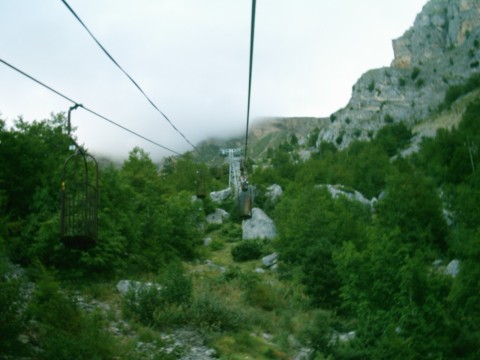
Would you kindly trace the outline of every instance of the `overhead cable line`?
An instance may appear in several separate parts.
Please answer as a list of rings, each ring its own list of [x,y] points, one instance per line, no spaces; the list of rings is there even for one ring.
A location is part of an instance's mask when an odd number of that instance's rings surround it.
[[[190,145],[198,152],[200,152],[196,146],[188,140],[186,136],[175,126],[165,113],[160,110],[156,105],[147,95],[144,91],[138,84],[119,64],[97,39],[75,12],[71,7],[65,0],[61,0],[68,9],[77,20],[89,34],[96,43],[107,56],[124,74],[135,86],[142,94],[153,107],[161,114],[177,133],[179,133],[189,145]]]
[[[100,114],[89,108],[82,105],[78,102],[56,90],[42,82],[38,80],[32,76],[17,68],[4,60],[0,58],[0,62],[4,64],[19,73],[47,89],[61,97],[70,102],[81,107],[88,112],[128,132],[142,139],[166,150],[178,155],[183,156],[182,154],[158,143],[136,132],[131,130],[124,126]]]
[[[248,141],[250,110],[251,89],[252,77],[253,52],[254,50],[254,40],[255,18],[256,4],[256,0],[252,0],[252,6],[251,25],[250,48],[249,74],[248,94],[247,117],[246,126],[245,145],[245,149],[244,158],[246,163],[247,157]]]

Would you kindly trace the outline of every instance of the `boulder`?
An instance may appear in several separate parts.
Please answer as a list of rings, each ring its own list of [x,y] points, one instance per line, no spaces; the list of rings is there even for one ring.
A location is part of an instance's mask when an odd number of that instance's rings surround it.
[[[208,223],[213,224],[222,224],[224,220],[228,219],[229,217],[229,213],[222,209],[218,208],[217,208],[214,213],[207,215],[206,220]]]
[[[269,202],[275,203],[281,196],[283,192],[282,188],[278,185],[277,184],[273,184],[267,188],[267,191],[266,196]]]
[[[253,239],[272,239],[276,237],[276,227],[272,219],[269,218],[261,209],[257,208],[252,208],[252,216],[249,220],[244,220],[242,224],[242,239],[246,240]]]
[[[223,190],[211,192],[210,195],[212,201],[216,202],[220,202],[225,200],[230,196],[232,192],[230,188],[228,188]]]
[[[277,264],[278,258],[278,253],[275,252],[262,258],[262,262],[263,264],[266,268],[270,268]]]
[[[458,274],[460,270],[460,261],[456,259],[451,260],[444,271],[444,274],[448,275],[452,277],[456,277]]]

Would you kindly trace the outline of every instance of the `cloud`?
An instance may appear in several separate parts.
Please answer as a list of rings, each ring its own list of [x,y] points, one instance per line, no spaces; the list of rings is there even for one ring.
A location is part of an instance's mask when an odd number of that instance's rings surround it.
[[[138,0],[134,2],[107,0],[90,1],[70,0],[70,5],[118,62],[140,85],[157,105],[192,142],[196,143],[208,137],[242,134],[246,123],[251,2],[246,0],[170,0],[158,1]],[[347,103],[353,85],[363,72],[375,67],[386,66],[394,59],[390,40],[401,35],[413,22],[422,5],[416,0],[385,4],[383,0],[325,2],[312,0],[291,1],[281,0],[261,0],[257,4],[251,111],[252,119],[268,116],[327,116]],[[25,0],[20,2],[0,2],[0,10],[3,15],[0,30],[5,35],[0,43],[2,58],[103,115],[172,149],[182,152],[192,149],[152,107],[102,52],[60,1],[39,2],[34,0]],[[21,114],[28,120],[47,118],[51,112],[67,111],[70,104],[0,65],[0,109],[4,118],[12,119]],[[133,146],[141,146],[157,157],[169,154],[82,111],[77,111],[74,119],[80,141],[93,151],[126,156]]]

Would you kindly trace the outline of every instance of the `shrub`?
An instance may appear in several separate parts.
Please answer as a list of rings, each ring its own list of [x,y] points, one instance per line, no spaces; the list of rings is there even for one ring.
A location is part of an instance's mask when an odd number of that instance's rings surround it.
[[[412,136],[411,130],[406,127],[405,124],[400,122],[396,124],[390,124],[385,126],[378,131],[375,138],[375,142],[379,144],[385,151],[389,156],[393,156],[400,150],[404,149],[409,143]],[[387,121],[388,113],[385,117],[385,121]]]
[[[224,240],[216,238],[211,242],[210,246],[212,250],[216,251],[221,250],[225,247],[225,243]]]
[[[139,287],[132,287],[123,298],[122,309],[125,316],[140,322],[146,325],[152,325],[154,322],[153,315],[157,309],[162,309],[164,302],[160,293],[162,290],[154,286],[150,286],[144,285]]]
[[[393,116],[389,115],[391,114],[386,114],[384,117],[384,122],[388,124],[390,124],[394,122],[394,120]]]
[[[332,354],[335,344],[332,340],[332,327],[334,320],[334,316],[330,312],[322,310],[316,310],[312,315],[312,319],[305,326],[300,333],[311,346],[315,355],[324,354],[322,355]]]
[[[0,252],[0,347],[2,355],[9,355],[18,354],[18,351],[21,347],[18,341],[18,336],[21,332],[23,327],[19,314],[20,296],[20,282],[7,276],[7,265],[1,257],[2,255]]]
[[[161,278],[161,280],[163,287],[161,293],[162,298],[165,303],[174,304],[185,305],[190,303],[192,298],[192,280],[185,272],[181,264],[174,263],[168,267]]]
[[[221,233],[226,237],[226,241],[229,242],[235,242],[242,238],[242,227],[237,224],[233,222],[231,222],[222,228]]]
[[[308,136],[307,146],[310,147],[315,147],[317,142],[320,131],[320,130],[317,126]],[[332,113],[331,118],[335,116]]]
[[[474,74],[463,84],[457,85],[453,85],[448,88],[445,94],[444,103],[440,108],[450,108],[451,104],[463,95],[464,95],[480,87],[480,74]]]
[[[271,285],[267,283],[262,282],[257,276],[251,276],[244,278],[243,285],[243,289],[244,291],[243,296],[245,301],[248,305],[258,307],[264,310],[269,311],[275,310],[275,309],[280,307],[280,299],[277,293],[275,288]]]
[[[343,141],[343,134],[340,134],[336,139],[335,141],[337,145],[340,145]]]
[[[425,84],[425,83],[424,79],[420,78],[416,81],[415,85],[418,89],[424,86]]]
[[[49,273],[42,269],[41,279],[37,282],[37,287],[27,311],[29,318],[33,320],[35,336],[41,348],[41,359],[111,359],[116,357],[118,352],[113,337],[106,331],[104,319],[99,313],[85,314],[79,307],[76,302],[69,297],[61,290],[59,285]]]
[[[159,319],[170,319],[168,323],[175,323],[181,319],[177,310],[181,309],[189,306],[192,300],[192,280],[185,274],[181,265],[175,263],[168,267],[160,278],[162,285],[161,287],[150,284],[146,284],[129,290],[123,300],[123,309],[126,316],[134,319],[146,325],[159,325]]]
[[[258,259],[262,255],[263,245],[259,240],[247,240],[232,249],[231,253],[233,257],[234,261],[240,262]]]
[[[192,304],[189,310],[189,320],[191,324],[196,326],[203,331],[236,331],[246,326],[250,322],[248,317],[242,309],[230,306],[223,300],[210,294],[201,294]]]
[[[414,80],[418,77],[421,71],[420,68],[416,67],[414,67],[411,74],[411,79]]]
[[[368,90],[371,92],[374,90],[375,84],[374,80],[372,79],[368,86]]]

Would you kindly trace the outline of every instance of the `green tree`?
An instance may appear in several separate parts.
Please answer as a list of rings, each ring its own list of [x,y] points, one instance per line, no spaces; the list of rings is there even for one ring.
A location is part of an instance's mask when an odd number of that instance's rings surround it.
[[[405,148],[409,143],[412,136],[411,130],[406,127],[404,123],[400,122],[396,124],[389,124],[381,128],[377,133],[374,140],[374,143],[378,143],[386,152],[390,157],[395,155],[401,150]]]
[[[307,286],[306,290],[311,296],[314,303],[329,306],[334,306],[338,304],[338,291],[340,284],[332,258],[333,253],[343,242],[348,241],[362,242],[364,225],[369,221],[369,210],[362,205],[350,201],[344,198],[334,200],[326,188],[301,188],[284,194],[281,202],[277,205],[274,215],[279,233],[278,250],[282,259],[292,266],[298,267],[301,271],[302,282]]]
[[[451,338],[455,331],[452,325],[452,317],[448,310],[447,297],[452,281],[441,273],[432,272],[429,268],[431,263],[428,253],[410,243],[405,243],[401,232],[397,230],[389,231],[381,227],[373,226],[368,230],[368,240],[364,248],[360,248],[348,241],[334,256],[342,282],[341,295],[345,311],[356,318],[357,327],[356,331],[357,337],[353,345],[362,358],[390,358],[394,359],[413,358],[425,358],[432,356],[439,358],[451,358],[452,344]]]
[[[384,198],[380,200],[377,205],[377,213],[382,226],[388,229],[397,228],[401,231],[402,236],[405,241],[418,246],[433,245],[441,249],[445,250],[445,240],[447,232],[446,224],[442,214],[442,205],[436,190],[430,182],[423,176],[412,168],[406,161],[401,160],[396,163],[396,167],[392,173],[387,177],[386,194]]]

